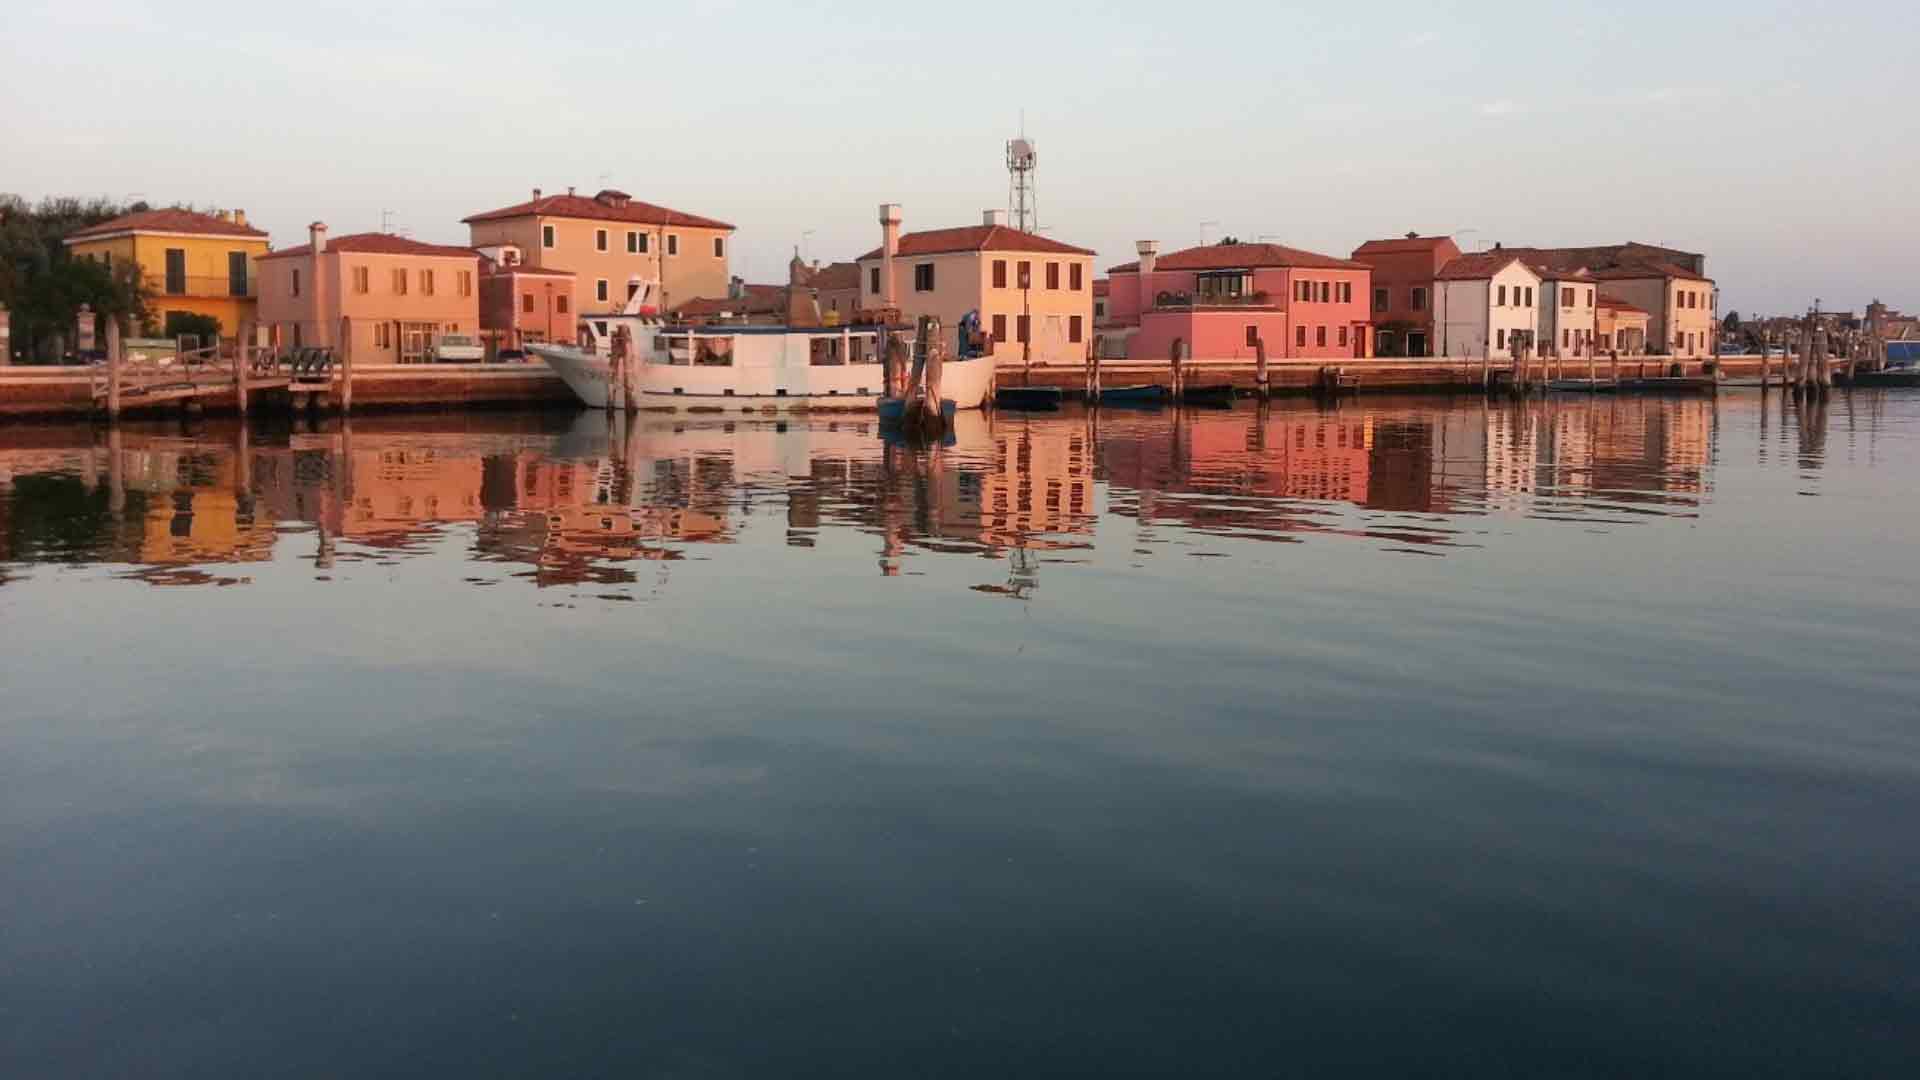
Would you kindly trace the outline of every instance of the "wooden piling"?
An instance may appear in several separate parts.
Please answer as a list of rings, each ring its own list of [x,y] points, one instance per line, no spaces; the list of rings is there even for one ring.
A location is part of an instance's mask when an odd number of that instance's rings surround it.
[[[351,317],[343,316],[341,320],[340,337],[340,409],[343,415],[351,413],[353,393],[353,345]]]
[[[1263,402],[1270,399],[1270,381],[1267,351],[1263,336],[1256,336],[1254,345],[1255,351],[1255,369],[1256,397]]]
[[[1619,358],[1617,349],[1609,350],[1609,371],[1611,384],[1617,387],[1619,383]]]
[[[117,316],[110,316],[107,320],[107,345],[108,377],[107,411],[110,422],[117,422],[121,412],[121,381],[124,362],[124,345]]]
[[[247,382],[250,366],[249,353],[253,332],[250,322],[242,321],[239,326],[234,355],[234,390],[237,413],[244,419],[248,413],[248,389]]]

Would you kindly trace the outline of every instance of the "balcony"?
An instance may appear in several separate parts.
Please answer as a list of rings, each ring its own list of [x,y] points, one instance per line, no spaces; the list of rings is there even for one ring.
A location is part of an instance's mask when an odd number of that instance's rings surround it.
[[[1154,297],[1153,310],[1183,311],[1217,309],[1279,309],[1265,290],[1247,293],[1211,292],[1205,290],[1196,293],[1178,292],[1161,292]]]
[[[251,276],[236,279],[225,275],[149,275],[144,276],[145,287],[153,298],[175,297],[192,298],[248,298],[257,296],[257,280]]]

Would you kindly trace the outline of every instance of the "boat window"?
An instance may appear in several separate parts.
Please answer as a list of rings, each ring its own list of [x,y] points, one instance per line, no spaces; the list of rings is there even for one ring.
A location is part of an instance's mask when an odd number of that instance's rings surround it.
[[[705,366],[728,367],[733,365],[733,339],[729,337],[697,338],[693,361],[695,366]]]
[[[840,349],[840,340],[836,338],[821,338],[817,337],[810,340],[810,366],[839,366],[846,363]]]

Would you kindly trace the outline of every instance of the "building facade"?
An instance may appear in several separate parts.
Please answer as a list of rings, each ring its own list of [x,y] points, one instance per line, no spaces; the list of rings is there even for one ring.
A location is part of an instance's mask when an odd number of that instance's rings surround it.
[[[478,316],[480,328],[491,349],[519,348],[528,343],[560,341],[569,343],[576,339],[575,274],[559,268],[538,268],[526,264],[521,250],[509,245],[481,251]]]
[[[1509,252],[1497,251],[1456,257],[1435,276],[1435,319],[1443,356],[1462,358],[1495,357],[1512,358],[1535,341],[1538,330],[1537,308],[1542,284],[1540,276],[1522,258]]]
[[[1601,271],[1595,274],[1608,293],[1648,314],[1646,337],[1649,354],[1699,359],[1714,355],[1718,331],[1717,292],[1712,281],[1675,264],[1653,263]]]
[[[535,268],[563,268],[574,272],[574,310],[578,316],[617,313],[637,291],[649,288],[658,299],[647,306],[663,312],[688,299],[726,296],[734,225],[636,200],[624,192],[608,189],[589,197],[574,194],[547,196],[535,188],[529,201],[465,217],[475,248],[510,244],[525,253],[525,264]]]
[[[230,337],[256,318],[258,261],[269,249],[268,234],[248,225],[244,210],[206,214],[177,208],[131,213],[73,233],[64,241],[74,256],[102,262],[108,266],[137,265],[149,293],[152,324],[144,329],[154,335],[165,331],[168,316],[177,312],[217,319],[222,334]]]
[[[259,260],[259,317],[281,347],[315,346],[350,347],[355,361],[369,363],[416,362],[428,359],[434,345],[446,334],[479,336],[478,278],[481,258],[471,249],[428,244],[389,234],[368,233],[329,238],[325,224],[313,224],[309,244],[269,253]],[[342,318],[350,319],[351,342],[340,339]]]
[[[1271,360],[1361,358],[1373,355],[1368,307],[1373,273],[1367,264],[1273,244],[1226,243],[1187,249],[1160,256],[1156,241],[1137,244],[1140,260],[1109,268],[1109,323],[1132,329],[1127,346],[1129,359],[1166,359],[1183,344],[1193,361],[1253,361],[1261,344]]]
[[[1083,364],[1091,337],[1094,252],[1005,226],[1003,211],[987,211],[982,225],[901,234],[899,208],[890,204],[881,208],[883,246],[857,259],[860,270],[860,306],[864,309],[898,308],[909,320],[928,314],[940,318],[949,348],[958,348],[958,321],[969,312],[979,312],[982,331],[990,336],[1002,367],[1029,357],[1033,364]]]
[[[1352,259],[1373,268],[1369,312],[1375,331],[1377,356],[1428,357],[1439,351],[1434,327],[1433,302],[1436,274],[1462,252],[1450,237],[1423,237],[1410,232],[1404,238],[1368,241],[1353,251]]]
[[[1540,354],[1562,357],[1584,357],[1593,347],[1596,331],[1597,284],[1584,273],[1572,274],[1535,267],[1535,271],[1542,279],[1538,302],[1538,342]]]
[[[1602,292],[1597,299],[1595,348],[1602,353],[1617,352],[1622,355],[1642,355],[1646,350],[1649,319],[1648,313],[1620,299]]]

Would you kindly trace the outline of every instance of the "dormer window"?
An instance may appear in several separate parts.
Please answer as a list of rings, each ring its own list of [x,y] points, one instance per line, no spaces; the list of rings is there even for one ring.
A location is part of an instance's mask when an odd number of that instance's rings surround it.
[[[627,193],[612,189],[603,189],[595,195],[594,200],[603,205],[617,209],[627,207],[631,201],[631,196]]]

